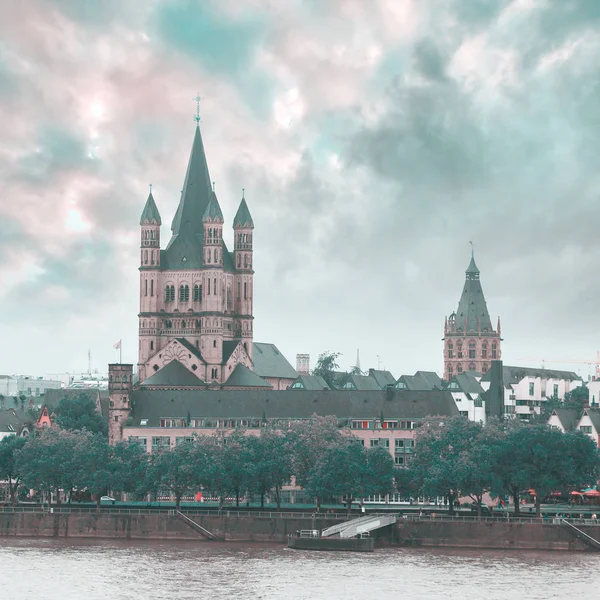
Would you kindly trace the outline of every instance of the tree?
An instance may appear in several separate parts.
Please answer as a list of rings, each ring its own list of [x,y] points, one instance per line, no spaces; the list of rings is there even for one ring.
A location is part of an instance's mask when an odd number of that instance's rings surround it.
[[[348,434],[340,431],[336,417],[324,417],[313,415],[310,420],[293,423],[287,435],[288,444],[291,454],[292,470],[296,483],[301,487],[307,487],[312,470],[330,447],[343,443],[344,439]],[[316,494],[317,510],[319,510],[321,496]]]
[[[96,402],[88,395],[83,393],[72,399],[64,396],[60,401],[55,410],[56,418],[56,424],[63,429],[72,430],[80,430],[85,429],[93,433],[100,433],[107,436],[107,425],[103,418],[96,410]]]
[[[363,497],[374,495],[385,495],[393,492],[395,475],[399,469],[395,468],[393,459],[389,452],[383,447],[373,447],[366,450],[366,467],[364,475],[364,480],[362,492]]]
[[[334,388],[336,375],[335,372],[339,367],[337,360],[341,353],[327,351],[320,354],[317,360],[316,366],[313,369],[312,374],[316,376],[321,376],[330,387]]]
[[[14,436],[9,436],[0,440],[0,480],[6,480],[8,483],[10,500],[12,504],[16,504],[17,500],[17,493],[21,478],[21,473],[16,461],[16,453],[26,444],[26,438]]]
[[[253,436],[248,439],[249,461],[252,466],[249,476],[250,488],[261,496],[261,508],[263,508],[265,495],[274,492],[278,511],[281,510],[281,488],[291,479],[292,469],[292,463],[285,435],[281,432],[267,427],[261,431],[260,437]]]
[[[96,497],[97,506],[100,506],[101,496],[106,494],[112,488],[114,488],[115,478],[115,463],[113,460],[113,449],[109,446],[108,441],[105,437],[99,434],[92,434],[86,431],[81,433],[87,437],[83,452],[80,455],[80,462],[79,466],[80,472],[79,480],[80,486],[88,489],[91,495]]]
[[[236,501],[236,507],[239,507],[240,496],[246,493],[250,486],[250,478],[252,471],[251,457],[249,449],[249,440],[247,433],[244,429],[236,429],[229,435],[223,441],[220,454],[221,468],[227,477],[223,487],[226,488],[226,492],[235,495]]]
[[[481,472],[477,471],[479,469],[474,451],[482,430],[482,425],[460,416],[444,420],[433,418],[425,421],[417,432],[415,451],[411,465],[417,487],[426,495],[446,496],[448,500],[449,513],[454,515],[454,503],[463,489],[476,495],[481,488],[485,466],[481,465]]]
[[[198,459],[203,456],[202,450],[196,442],[187,441],[172,448],[163,450],[153,455],[151,459],[148,474],[158,485],[168,489],[175,495],[176,509],[179,510],[182,496],[196,491],[200,488],[201,471]]]

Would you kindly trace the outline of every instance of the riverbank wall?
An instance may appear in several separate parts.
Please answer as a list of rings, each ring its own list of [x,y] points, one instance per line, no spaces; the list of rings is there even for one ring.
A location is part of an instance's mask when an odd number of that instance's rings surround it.
[[[583,551],[599,551],[578,538],[574,531],[567,526],[550,523],[507,522],[498,520],[482,521],[409,520],[401,519],[396,524],[392,531],[381,531],[380,544],[387,544],[414,547],[441,547],[471,549],[524,550]],[[580,530],[596,539],[600,539],[600,526],[577,525]]]
[[[155,540],[186,540],[202,542],[209,541],[202,533],[172,514],[165,513],[149,514],[114,514],[101,512],[51,514],[38,512],[0,513],[0,536],[29,537],[80,538]],[[287,542],[288,535],[304,529],[323,529],[340,522],[340,519],[315,518],[284,518],[264,516],[227,516],[226,512],[222,515],[188,515],[194,522],[223,541],[276,542]]]

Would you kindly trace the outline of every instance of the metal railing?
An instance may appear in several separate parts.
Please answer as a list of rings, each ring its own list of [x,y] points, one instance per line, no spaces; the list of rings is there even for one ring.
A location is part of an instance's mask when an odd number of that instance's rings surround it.
[[[0,514],[30,513],[43,514],[100,514],[123,515],[141,515],[168,514],[173,512],[174,508],[118,508],[106,506],[94,507],[70,507],[54,505],[50,507],[46,506],[24,507],[0,507]],[[190,517],[203,516],[240,518],[294,519],[310,520],[315,519],[324,519],[347,520],[347,515],[339,513],[289,512],[265,511],[244,511],[224,509],[220,510],[186,510],[183,514]]]
[[[451,516],[445,513],[438,513],[434,516],[428,512],[421,515],[415,514],[404,514],[403,519],[411,521],[448,521],[470,523],[476,522],[497,523],[522,523],[552,525],[560,525],[563,518],[559,517],[542,518],[526,516],[514,516],[511,512],[508,517],[504,516],[495,516],[483,515],[479,517],[475,515],[463,516],[459,515]],[[569,518],[569,524],[575,524],[589,526],[600,526],[600,520],[588,518]]]

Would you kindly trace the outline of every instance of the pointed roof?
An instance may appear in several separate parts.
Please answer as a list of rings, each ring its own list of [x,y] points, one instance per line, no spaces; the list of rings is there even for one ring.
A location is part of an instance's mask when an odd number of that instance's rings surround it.
[[[471,260],[467,269],[465,282],[463,290],[456,313],[456,327],[457,331],[464,332],[466,323],[466,332],[488,331],[489,333],[494,332],[479,277],[480,273],[474,260],[474,256],[472,252]]]
[[[209,203],[212,192],[211,182],[201,134],[198,125],[196,129],[180,202],[171,227],[174,236],[179,235],[183,225],[188,224],[191,234],[203,234],[202,217]]]
[[[150,192],[143,210],[140,220],[140,225],[151,223],[154,221],[156,224],[161,225],[161,217],[153,197],[152,192]]]
[[[206,385],[200,378],[195,375],[180,362],[174,359],[142,383],[141,387],[173,387],[177,388],[184,387],[206,387]]]
[[[210,198],[202,217],[202,222],[224,222],[223,214],[220,207],[218,200],[214,191],[213,191]]]
[[[241,201],[237,212],[234,218],[233,224],[234,228],[254,228],[253,221],[244,196],[243,196]]]
[[[230,387],[265,388],[272,388],[272,385],[254,373],[244,365],[242,363],[238,363],[223,386]]]

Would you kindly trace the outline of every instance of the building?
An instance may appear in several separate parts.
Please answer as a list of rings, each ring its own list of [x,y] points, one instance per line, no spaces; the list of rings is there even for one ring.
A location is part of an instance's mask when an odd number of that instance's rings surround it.
[[[243,426],[250,435],[258,435],[266,423],[286,428],[292,421],[309,419],[314,415],[337,417],[340,427],[345,427],[366,446],[382,446],[389,450],[397,465],[404,465],[413,448],[414,431],[420,422],[428,416],[450,417],[459,414],[451,393],[442,390],[413,392],[390,389],[361,391],[351,390],[207,390],[202,392],[201,398],[191,389],[146,389],[143,385],[135,390],[132,383],[133,365],[116,364],[110,366],[110,412],[109,433],[111,444],[126,438],[138,442],[149,452],[162,448],[173,447],[195,435],[213,435],[219,430],[232,430]]]
[[[563,433],[575,430],[580,419],[580,411],[573,409],[558,408],[553,410],[548,420],[548,425],[559,430]]]
[[[461,415],[465,416],[470,420],[486,424],[486,409],[484,397],[484,390],[477,377],[467,371],[453,376],[446,386],[446,388],[452,395],[459,411]]]
[[[449,381],[454,375],[467,371],[487,372],[490,366],[491,360],[501,360],[501,346],[500,317],[498,320],[496,329],[493,328],[480,281],[480,272],[472,254],[470,263],[466,271],[466,279],[456,312],[452,312],[445,320],[444,329],[444,380]]]
[[[437,389],[439,390],[443,389],[443,383],[437,373],[428,371],[418,371],[413,375],[402,375],[395,384],[396,389],[403,389],[415,391],[429,391]]]
[[[576,428],[591,438],[598,447],[600,447],[600,410],[597,409],[585,408],[581,417],[577,423]]]
[[[227,381],[239,363],[253,371],[253,222],[244,193],[233,221],[234,249],[229,252],[223,237],[224,218],[210,176],[199,124],[196,129],[180,201],[171,225],[171,238],[165,249],[161,249],[160,231],[162,220],[151,190],[141,216],[139,344],[138,375],[141,383],[176,360],[205,384],[218,385]]]
[[[310,354],[296,354],[296,370],[299,375],[310,375]]]
[[[24,396],[28,398],[33,397],[38,397],[44,394],[48,389],[60,389],[62,384],[57,380],[51,380],[39,377],[16,375],[9,376],[7,375],[0,375],[0,395],[7,397],[17,397]]]
[[[559,400],[564,400],[566,394],[583,385],[582,378],[573,372],[540,368],[509,366],[502,366],[502,381],[504,389],[503,406],[505,415],[516,415],[519,419],[528,420],[533,414],[540,414],[542,406],[550,397]],[[492,374],[491,370],[483,375],[480,382],[485,391],[489,389],[492,378]]]

